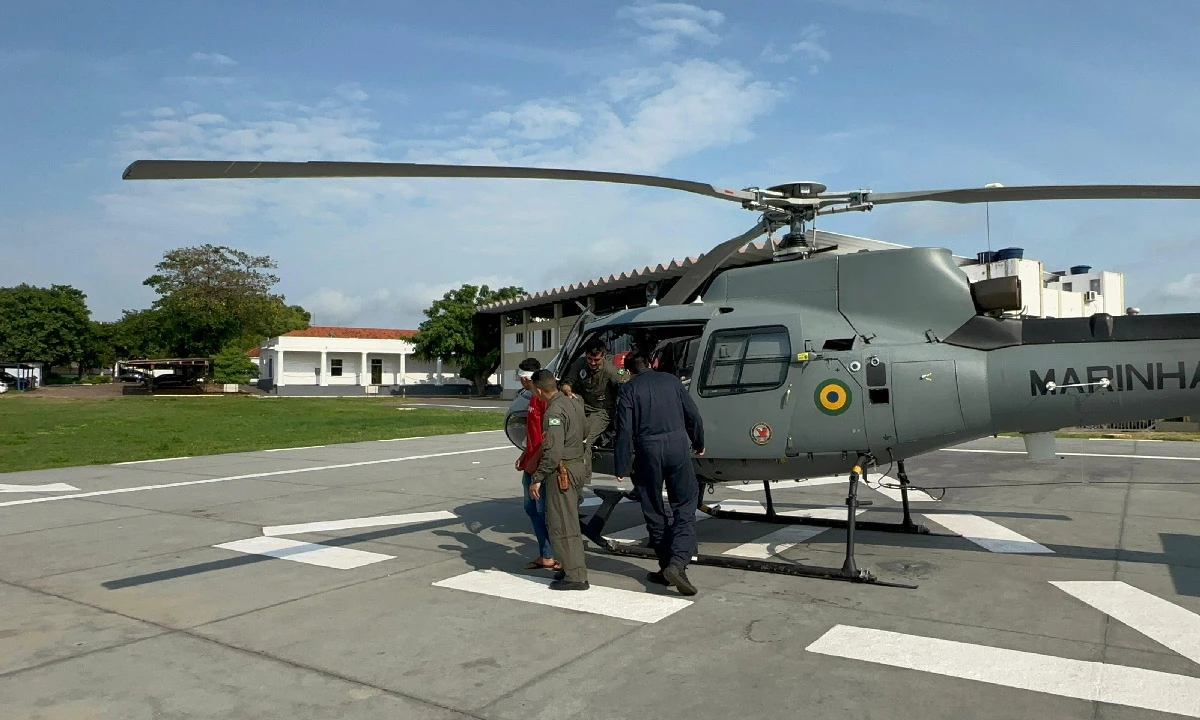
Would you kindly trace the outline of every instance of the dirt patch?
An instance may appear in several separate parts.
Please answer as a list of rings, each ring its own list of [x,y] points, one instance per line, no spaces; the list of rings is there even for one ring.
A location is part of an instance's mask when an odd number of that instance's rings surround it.
[[[43,386],[31,391],[17,393],[11,389],[9,395],[20,395],[28,397],[63,398],[84,398],[121,397],[123,383],[104,383],[92,385],[51,385]]]

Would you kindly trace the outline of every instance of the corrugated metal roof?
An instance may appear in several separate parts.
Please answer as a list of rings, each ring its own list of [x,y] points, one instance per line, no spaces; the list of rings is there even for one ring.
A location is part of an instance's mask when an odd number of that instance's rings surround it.
[[[577,298],[597,293],[618,290],[650,282],[679,278],[704,255],[679,260],[673,259],[666,263],[562,286],[506,300],[479,306],[478,312],[489,314],[513,311],[527,307]],[[863,250],[900,249],[908,246],[860,237],[818,230],[816,236],[818,248],[835,243],[839,248],[831,252],[841,254]],[[769,261],[782,239],[775,239],[750,243],[743,247],[722,265],[722,269]],[[814,231],[809,231],[810,242]]]

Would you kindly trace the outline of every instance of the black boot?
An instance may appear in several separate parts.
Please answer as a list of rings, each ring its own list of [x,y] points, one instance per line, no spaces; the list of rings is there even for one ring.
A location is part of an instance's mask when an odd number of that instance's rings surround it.
[[[682,595],[690,596],[697,594],[697,589],[690,582],[686,574],[686,569],[672,566],[669,566],[662,571],[663,577],[672,585],[676,587]]]
[[[549,585],[549,589],[554,590],[586,590],[590,588],[590,583],[586,581],[581,582],[577,581],[568,581],[564,579],[557,579]]]
[[[647,580],[653,583],[666,586],[670,584],[664,576],[662,569],[651,572],[647,574]]]

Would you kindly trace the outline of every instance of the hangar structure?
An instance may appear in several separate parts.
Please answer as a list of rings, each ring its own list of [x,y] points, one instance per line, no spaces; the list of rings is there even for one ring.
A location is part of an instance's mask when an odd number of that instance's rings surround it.
[[[535,357],[544,364],[551,360],[585,307],[596,316],[647,304],[647,290],[653,282],[660,298],[703,256],[696,256],[563,286],[481,306],[476,311],[501,326],[501,363],[494,377],[502,385],[501,396],[506,399],[514,398],[521,387],[516,377],[516,366],[527,357]],[[1101,311],[1118,316],[1125,312],[1124,276],[1118,272],[1094,271],[1091,266],[1078,265],[1062,271],[1048,271],[1041,261],[1025,258],[1022,248],[1006,248],[993,252],[981,252],[975,257],[955,256],[955,260],[971,282],[989,277],[1020,277],[1026,317],[1086,317]],[[906,248],[900,244],[820,230],[808,230],[809,242],[831,254]],[[722,269],[772,262],[779,239],[749,243],[722,265]]]

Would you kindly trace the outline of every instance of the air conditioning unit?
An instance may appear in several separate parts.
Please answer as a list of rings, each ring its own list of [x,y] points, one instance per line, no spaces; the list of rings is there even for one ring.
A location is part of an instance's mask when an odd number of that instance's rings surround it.
[[[1090,290],[1083,293],[1084,302],[1092,302],[1096,300],[1098,295],[1099,294],[1095,291]]]

